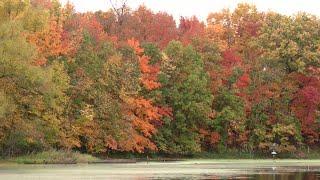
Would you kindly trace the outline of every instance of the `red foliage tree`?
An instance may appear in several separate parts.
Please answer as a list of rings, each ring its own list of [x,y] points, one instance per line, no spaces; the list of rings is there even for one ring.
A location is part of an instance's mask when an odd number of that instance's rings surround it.
[[[64,27],[67,32],[72,35],[78,35],[82,36],[83,32],[89,33],[90,37],[98,43],[103,41],[112,40],[112,38],[108,36],[109,35],[105,32],[103,27],[94,15],[90,13],[86,13],[82,14],[78,14],[72,18],[67,21]]]
[[[250,77],[248,73],[245,73],[241,76],[240,76],[236,83],[236,87],[242,89],[248,87],[250,83]]]
[[[185,44],[190,44],[193,38],[200,37],[198,38],[203,38],[205,34],[205,27],[204,23],[199,21],[194,15],[193,17],[189,18],[182,17],[180,18],[179,33],[179,39]]]
[[[308,144],[312,145],[319,142],[319,135],[318,131],[319,125],[315,121],[320,104],[320,82],[319,78],[312,76],[308,76],[300,74],[295,77],[298,80],[298,84],[301,88],[297,92],[294,100],[292,104],[292,108],[295,114],[301,122],[302,133],[306,140]]]
[[[235,49],[226,49],[228,50],[224,51],[222,55],[223,57],[222,65],[226,68],[231,68],[235,66],[243,64],[242,63],[242,59],[237,53]]]
[[[159,45],[159,47],[164,48],[170,41],[178,39],[178,32],[176,27],[176,23],[171,15],[169,15],[166,13],[161,12],[154,15],[154,19],[151,27],[150,28],[150,34],[148,40],[148,41],[153,42]]]

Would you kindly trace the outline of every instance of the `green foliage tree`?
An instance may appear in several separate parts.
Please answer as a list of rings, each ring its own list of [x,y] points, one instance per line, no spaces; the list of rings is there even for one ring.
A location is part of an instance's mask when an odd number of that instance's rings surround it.
[[[173,40],[165,50],[167,58],[164,63],[162,78],[161,84],[163,84],[162,93],[164,100],[173,110],[173,121],[166,121],[157,138],[160,148],[164,147],[160,150],[171,153],[179,153],[186,154],[200,151],[200,144],[198,135],[199,127],[208,123],[211,110],[212,96],[209,89],[208,82],[208,76],[204,70],[203,63],[199,55],[195,52],[191,46],[185,47],[179,42]],[[172,141],[166,141],[169,137]]]

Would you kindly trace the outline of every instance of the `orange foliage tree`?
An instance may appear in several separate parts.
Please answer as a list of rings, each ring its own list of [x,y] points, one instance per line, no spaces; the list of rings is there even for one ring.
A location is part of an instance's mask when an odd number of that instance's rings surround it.
[[[130,133],[132,138],[129,142],[125,142],[122,146],[123,149],[131,151],[136,151],[141,153],[146,151],[147,149],[153,151],[157,150],[156,145],[151,141],[151,137],[157,132],[157,125],[161,124],[161,117],[162,117],[160,108],[154,105],[153,100],[145,98],[140,95],[136,95],[138,96],[128,98],[127,101],[129,107],[127,113],[131,120],[133,129]],[[160,84],[157,80],[157,76],[159,72],[159,68],[155,65],[150,65],[149,62],[150,58],[144,55],[143,54],[143,50],[140,46],[139,42],[133,39],[128,40],[128,44],[135,52],[138,58],[141,75],[140,82],[146,90],[151,91],[156,89],[160,87]]]

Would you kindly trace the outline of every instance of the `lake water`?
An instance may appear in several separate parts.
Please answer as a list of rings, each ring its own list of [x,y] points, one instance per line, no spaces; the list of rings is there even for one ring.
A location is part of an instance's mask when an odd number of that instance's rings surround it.
[[[28,165],[6,164],[0,164],[0,179],[7,180],[49,180],[53,179],[64,180],[82,180],[87,179],[94,180],[117,179],[131,179],[135,180],[154,179],[248,179],[271,180],[279,179],[284,180],[309,180],[320,179],[320,160],[270,160],[196,160],[188,161],[184,161],[163,163],[151,162],[152,163],[143,162],[128,164],[89,164],[67,165]]]

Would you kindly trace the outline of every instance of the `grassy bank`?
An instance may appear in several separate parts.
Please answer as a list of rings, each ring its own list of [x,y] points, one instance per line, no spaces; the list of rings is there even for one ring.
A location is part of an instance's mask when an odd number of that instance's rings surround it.
[[[77,152],[57,150],[50,150],[52,151],[48,151],[32,154],[26,155],[11,159],[11,161],[18,163],[27,164],[68,164],[87,163],[94,162],[99,160],[99,159],[90,155],[84,154]]]

